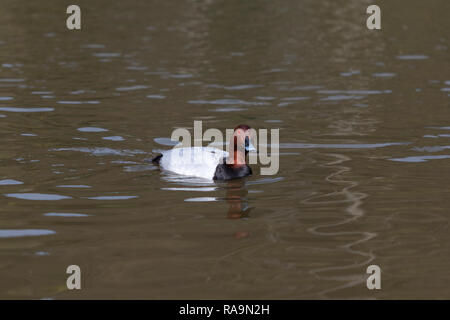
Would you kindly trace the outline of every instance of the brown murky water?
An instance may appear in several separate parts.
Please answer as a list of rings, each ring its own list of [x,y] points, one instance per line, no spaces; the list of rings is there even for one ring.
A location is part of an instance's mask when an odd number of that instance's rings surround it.
[[[0,298],[15,298],[235,298],[301,299],[306,298],[450,298],[449,220],[450,216],[450,114],[449,1],[381,1],[382,31],[371,31],[365,27],[367,1],[264,0],[246,1],[78,1],[82,11],[82,31],[70,31],[65,28],[66,6],[56,1],[37,2],[5,0],[1,2],[0,59]],[[148,161],[158,149],[170,149],[167,140],[176,127],[192,128],[194,120],[203,120],[204,128],[228,129],[245,122],[255,128],[280,128],[280,170],[276,176],[262,176],[255,166],[253,176],[245,180],[214,184],[162,173]],[[82,291],[66,290],[66,268],[73,263],[82,269]],[[366,289],[366,268],[375,263],[382,269],[382,290]]]

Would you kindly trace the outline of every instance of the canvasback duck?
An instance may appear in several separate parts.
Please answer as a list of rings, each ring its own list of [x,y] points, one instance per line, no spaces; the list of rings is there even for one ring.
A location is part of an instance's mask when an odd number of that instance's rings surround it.
[[[230,144],[230,150],[234,149],[232,160],[228,152],[212,147],[175,148],[170,150],[164,151],[152,160],[153,163],[159,164],[162,169],[183,175],[199,177],[212,180],[227,180],[241,178],[252,174],[251,168],[247,165],[246,160],[249,151],[256,151],[250,141],[250,127],[246,125],[240,125],[235,128]]]

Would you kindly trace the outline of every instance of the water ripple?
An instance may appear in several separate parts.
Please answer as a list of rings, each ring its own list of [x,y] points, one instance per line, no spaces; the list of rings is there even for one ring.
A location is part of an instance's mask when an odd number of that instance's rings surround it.
[[[262,105],[270,105],[270,103],[266,102],[250,102],[238,99],[217,99],[215,100],[192,100],[188,101],[188,103],[193,104],[205,104],[226,105],[257,105],[255,106]]]
[[[422,60],[430,58],[426,55],[400,55],[396,57],[396,58],[400,60]]]
[[[79,148],[73,147],[69,147],[67,148],[59,148],[49,149],[49,151],[76,151],[85,153],[89,153],[96,156],[114,155],[125,156],[133,156],[137,154],[145,154],[146,152],[139,150],[119,150],[103,147],[94,148],[80,147]]]
[[[187,191],[204,192],[208,192],[217,190],[217,188],[215,187],[199,187],[193,188],[195,187],[188,188],[190,187],[185,187],[183,188],[161,188],[161,190],[174,191]]]
[[[279,145],[280,149],[364,149],[381,148],[390,146],[407,145],[411,143],[407,142],[386,142],[388,143],[361,144],[355,143],[357,144],[321,144],[299,143],[282,143]]]
[[[56,102],[59,104],[75,105],[88,104],[99,104],[100,102],[101,101],[93,100],[81,101],[65,100],[61,100]]]
[[[149,86],[141,85],[133,85],[135,86],[121,87],[116,88],[116,91],[131,91],[143,89],[149,88]]]
[[[125,200],[138,198],[138,196],[97,196],[95,197],[87,197],[87,199],[94,200]]]
[[[11,238],[22,237],[35,236],[39,236],[55,234],[56,232],[51,230],[41,229],[0,229],[0,238]]]
[[[109,136],[105,137],[102,137],[103,140],[116,141],[125,141],[125,139],[123,137],[119,136]]]
[[[3,179],[5,180],[0,180],[0,185],[18,185],[23,184],[23,182],[11,179]]]
[[[110,130],[106,129],[97,127],[82,127],[77,129],[77,130],[81,132],[106,132]]]
[[[0,107],[0,111],[14,112],[23,113],[42,112],[49,112],[54,111],[54,108],[29,108],[11,107]]]
[[[392,161],[402,162],[406,162],[415,163],[422,162],[426,162],[429,160],[445,159],[449,159],[450,157],[450,155],[431,155],[427,156],[413,156],[401,158],[394,158],[388,159]]]
[[[59,185],[55,187],[62,188],[92,188],[91,186],[85,185]]]
[[[85,217],[90,216],[86,214],[74,213],[45,213],[44,216],[51,217]]]
[[[53,194],[30,193],[29,193],[13,193],[9,194],[4,194],[4,196],[14,198],[26,200],[43,201],[56,201],[66,199],[72,199],[72,197]]]
[[[183,201],[190,202],[211,202],[218,201],[219,199],[215,197],[198,197],[194,198],[188,198]]]

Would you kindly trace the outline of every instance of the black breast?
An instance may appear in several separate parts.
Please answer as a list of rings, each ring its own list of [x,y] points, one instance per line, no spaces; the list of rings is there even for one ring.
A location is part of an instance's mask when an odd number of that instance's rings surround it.
[[[240,167],[235,167],[225,164],[219,164],[216,168],[216,170],[213,179],[216,180],[227,180],[240,178],[251,175],[253,173],[252,172],[251,168],[247,165],[239,166]]]

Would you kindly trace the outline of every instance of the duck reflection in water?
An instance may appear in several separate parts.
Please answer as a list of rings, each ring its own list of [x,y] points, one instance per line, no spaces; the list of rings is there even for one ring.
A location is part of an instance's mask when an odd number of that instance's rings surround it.
[[[226,194],[225,199],[229,205],[229,208],[227,214],[227,219],[244,219],[248,217],[250,212],[253,208],[248,205],[248,190],[246,186],[246,178],[238,179],[230,180],[223,184],[226,190]],[[234,235],[235,239],[244,238],[249,236],[249,231],[237,231]]]

